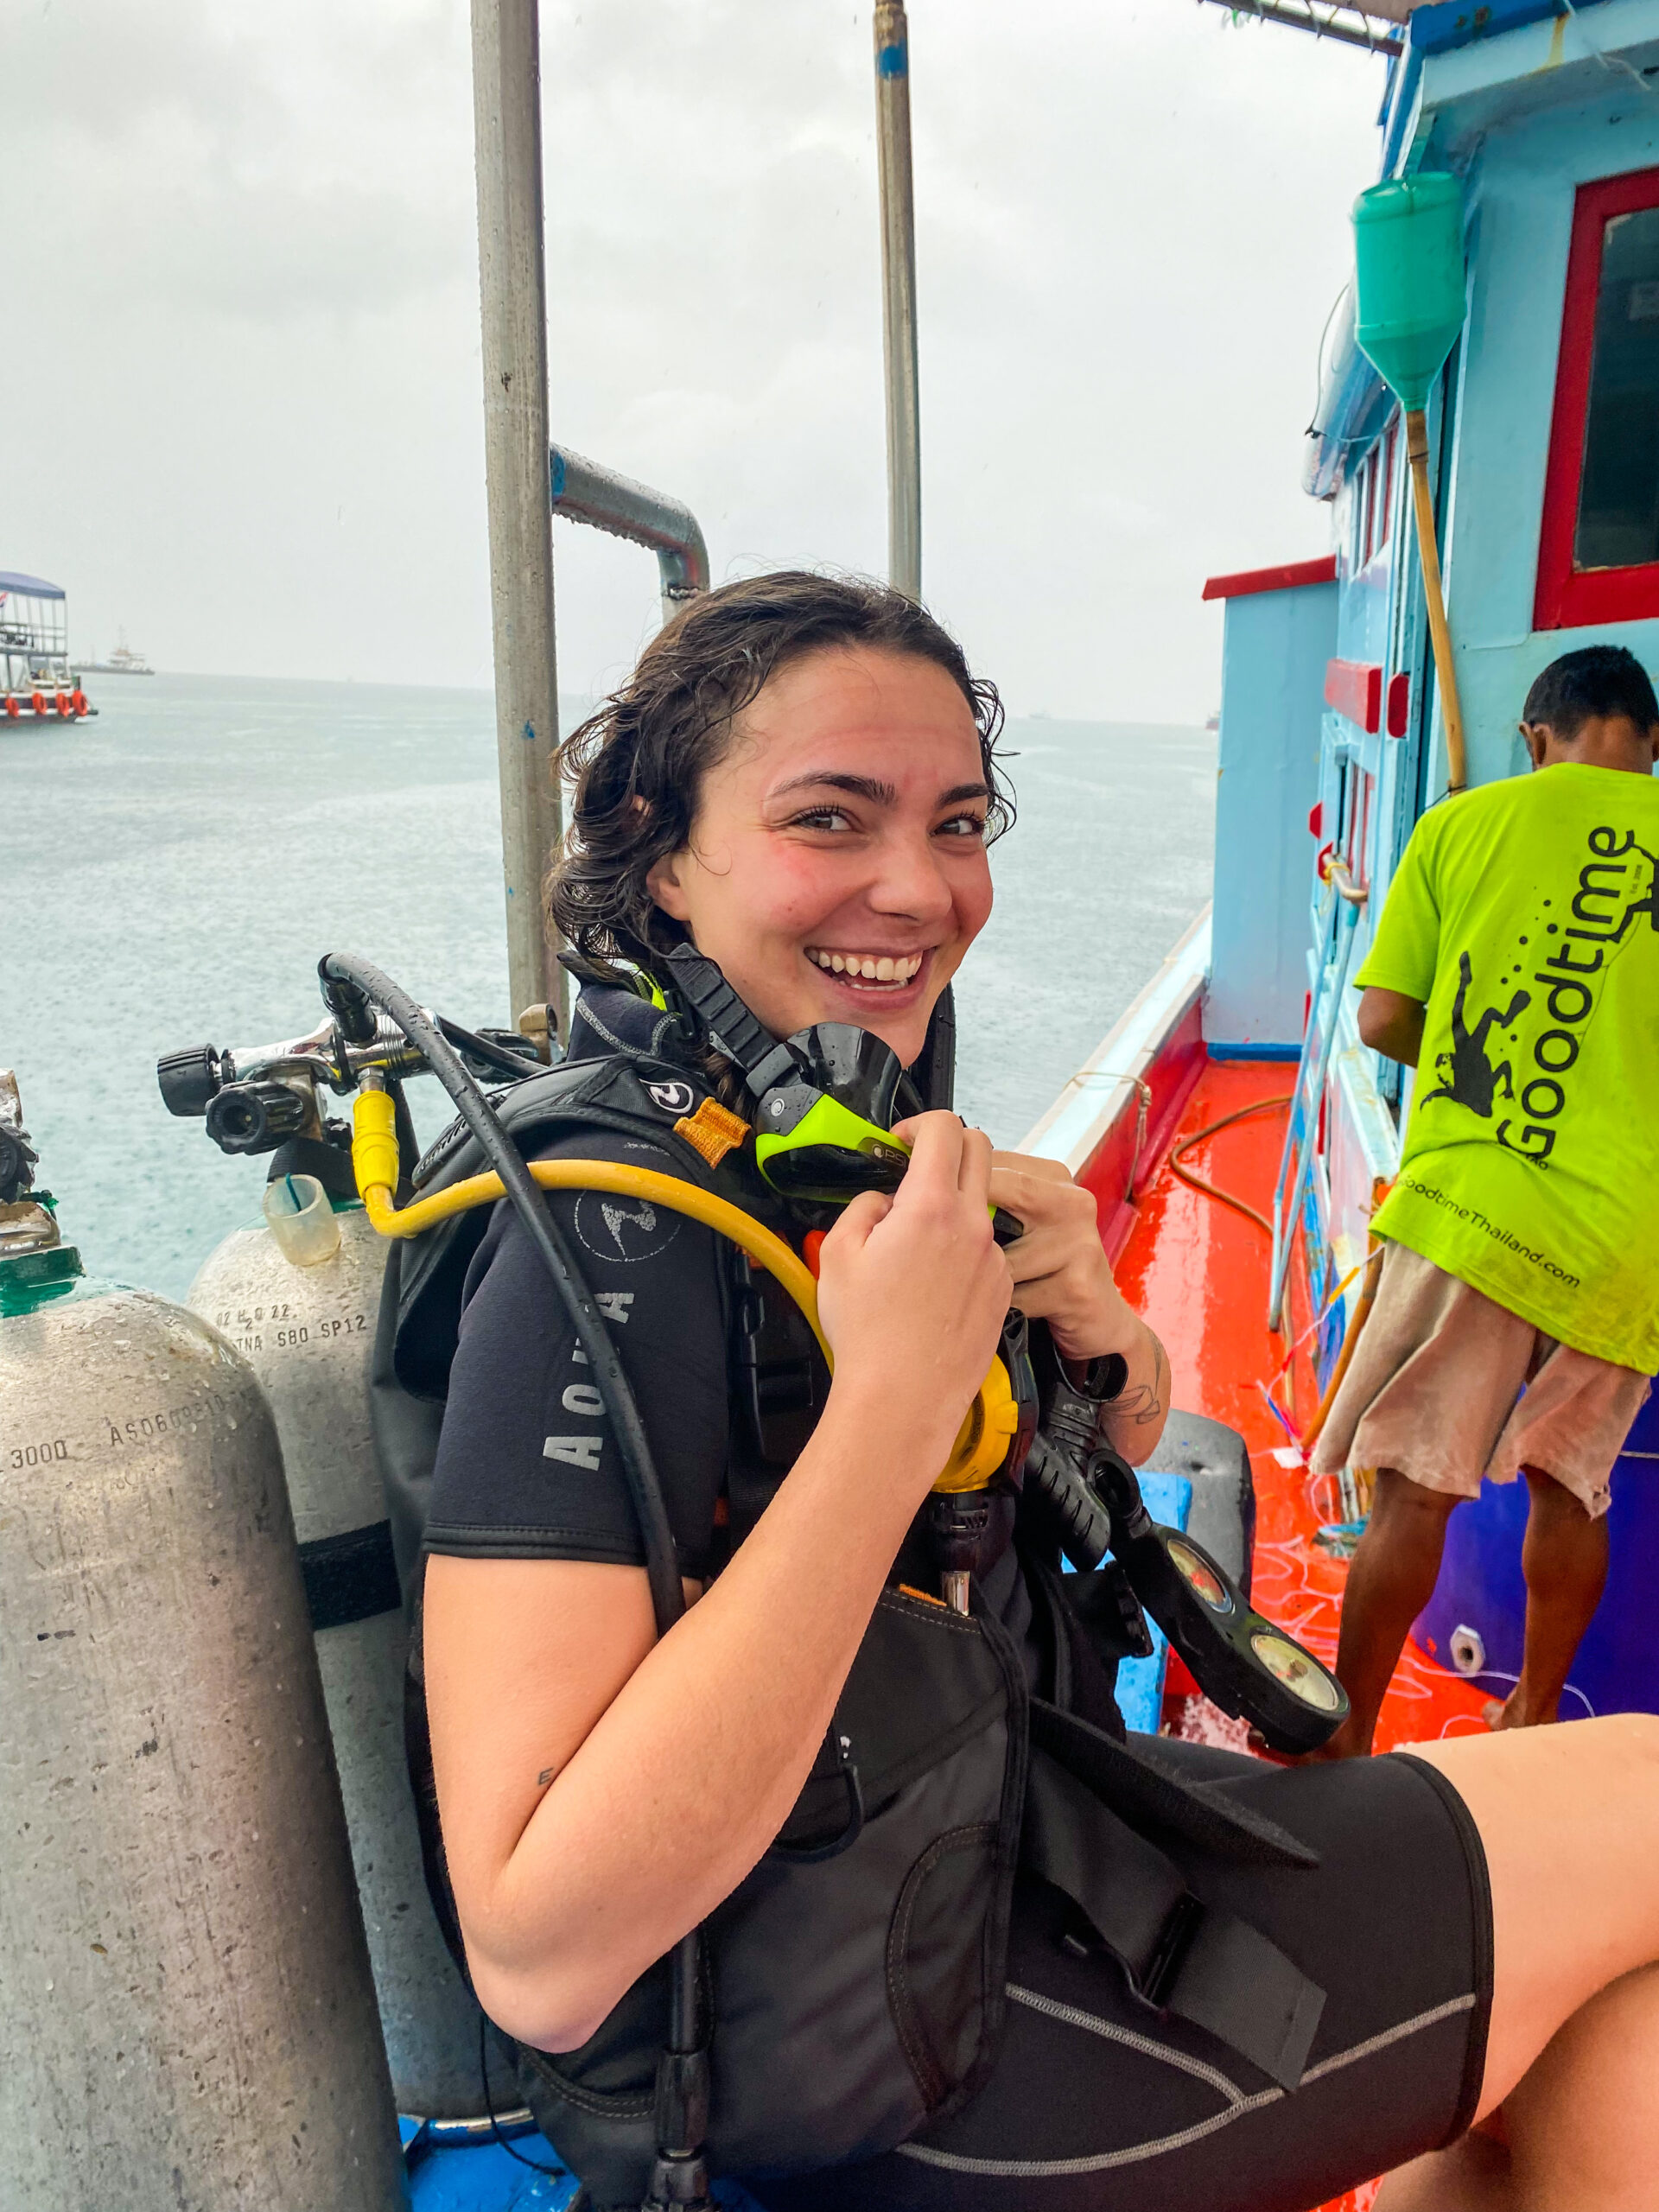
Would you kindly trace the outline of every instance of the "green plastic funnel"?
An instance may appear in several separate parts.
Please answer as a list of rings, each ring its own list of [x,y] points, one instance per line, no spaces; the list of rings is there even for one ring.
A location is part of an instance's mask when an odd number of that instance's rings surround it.
[[[1355,203],[1357,341],[1407,410],[1421,410],[1465,319],[1465,290],[1460,183],[1446,172],[1421,172],[1411,177],[1385,181],[1364,191]]]

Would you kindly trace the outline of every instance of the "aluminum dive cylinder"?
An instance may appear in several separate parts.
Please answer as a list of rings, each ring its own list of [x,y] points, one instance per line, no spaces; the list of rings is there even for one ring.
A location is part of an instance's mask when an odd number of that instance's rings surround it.
[[[125,2212],[391,2212],[407,2202],[396,2120],[274,1424],[248,1363],[197,1317],[151,1294],[88,1281],[59,1236],[50,1203],[15,1185],[0,1192],[0,2200],[43,2212],[118,2205]],[[16,1090],[0,1076],[0,1125]]]
[[[227,1338],[259,1377],[275,1417],[311,1614],[394,2092],[401,2113],[436,2120],[470,2118],[482,2113],[478,2009],[445,1948],[428,1895],[404,1748],[405,1631],[385,1501],[370,1430],[369,1369],[386,1247],[356,1201],[332,1203],[335,1248],[322,1259],[296,1265],[266,1224],[232,1231],[206,1261],[188,1293],[188,1304]],[[519,2105],[517,2087],[492,2046],[492,2099],[499,2111]],[[311,1198],[331,1204],[314,1178],[274,1177],[266,1204],[282,1184],[308,1185]],[[276,1217],[291,1249],[307,1249]]]

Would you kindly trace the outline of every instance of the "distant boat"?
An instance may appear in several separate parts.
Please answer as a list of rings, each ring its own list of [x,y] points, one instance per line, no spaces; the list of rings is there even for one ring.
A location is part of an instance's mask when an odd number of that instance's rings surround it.
[[[8,722],[54,717],[69,722],[97,711],[86,700],[69,656],[66,595],[63,587],[22,572],[0,571],[0,712]]]
[[[90,660],[83,664],[87,672],[137,676],[152,676],[156,672],[143,654],[130,650],[125,641],[124,632],[120,632],[120,643],[102,660]]]

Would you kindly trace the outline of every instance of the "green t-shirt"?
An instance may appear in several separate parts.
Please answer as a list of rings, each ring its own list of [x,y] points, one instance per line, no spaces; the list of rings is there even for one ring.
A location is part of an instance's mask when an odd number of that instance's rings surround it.
[[[1451,799],[1421,818],[1402,859],[1357,983],[1400,992],[1427,1003],[1426,1026],[1399,1178],[1373,1224],[1569,1346],[1648,1374],[1659,1369],[1659,780],[1621,771],[1561,763]]]

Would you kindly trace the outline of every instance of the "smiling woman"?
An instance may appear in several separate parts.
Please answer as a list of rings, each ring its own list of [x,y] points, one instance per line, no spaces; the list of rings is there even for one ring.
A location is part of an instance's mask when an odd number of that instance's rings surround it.
[[[646,880],[659,910],[684,926],[772,1031],[785,1036],[821,1020],[853,1021],[882,1037],[907,1064],[919,1055],[931,1008],[990,913],[992,892],[986,852],[986,815],[994,791],[978,769],[978,731],[963,691],[938,664],[885,648],[850,645],[821,651],[779,671],[743,715],[726,755],[703,775],[694,832],[682,849],[655,863]]]
[[[1287,1772],[1193,1745],[1124,1735],[1112,1681],[1138,1615],[1111,1567],[1064,1577],[1038,1484],[929,1502],[994,1358],[1029,1339],[1045,1410],[1039,1440],[1146,1459],[1170,1403],[1167,1361],[1112,1281],[1090,1198],[1055,1164],[1000,1152],[929,1095],[931,1018],[991,908],[986,842],[1009,817],[995,763],[997,698],[922,608],[880,588],[787,574],[724,587],[678,616],[566,751],[575,803],[549,896],[584,978],[565,1064],[524,1083],[505,1110],[526,1152],[696,1180],[802,1249],[806,1225],[763,1179],[753,1128],[808,1047],[896,1057],[925,1107],[893,1131],[911,1147],[897,1189],[855,1197],[819,1247],[818,1316],[834,1365],[741,1253],[654,1196],[552,1199],[616,1356],[606,1389],[525,1231],[506,1207],[448,1254],[416,1244],[391,1351],[404,1385],[446,1400],[416,1586],[411,1740],[440,1905],[481,2005],[518,2045],[526,2097],[597,2204],[705,2203],[708,2173],[741,2178],[769,2212],[1289,2212],[1452,2141],[1503,2099],[1512,2131],[1563,2103],[1540,2053],[1592,2070],[1621,2104],[1649,2095],[1659,1914],[1649,1858],[1659,1814],[1659,1742],[1632,1719],[1399,1755]],[[1389,2183],[1391,2212],[1570,2201],[1560,2190],[1485,2195],[1485,2137]],[[1594,1884],[1564,1878],[1582,1858],[1566,1807],[1600,1803]],[[662,1494],[631,1484],[617,1439],[645,1437]],[[1016,1217],[1014,1243],[995,1243],[991,1210]]]
[[[919,1052],[929,1013],[991,910],[985,847],[1014,820],[995,754],[1002,710],[994,686],[972,676],[955,641],[912,601],[868,585],[786,572],[725,588],[670,626],[646,652],[628,685],[565,742],[561,758],[577,782],[569,834],[549,886],[550,918],[581,953],[601,963],[644,963],[689,938],[716,961],[763,1021],[782,1036],[817,1020],[854,1020],[880,1035],[908,1063]]]

